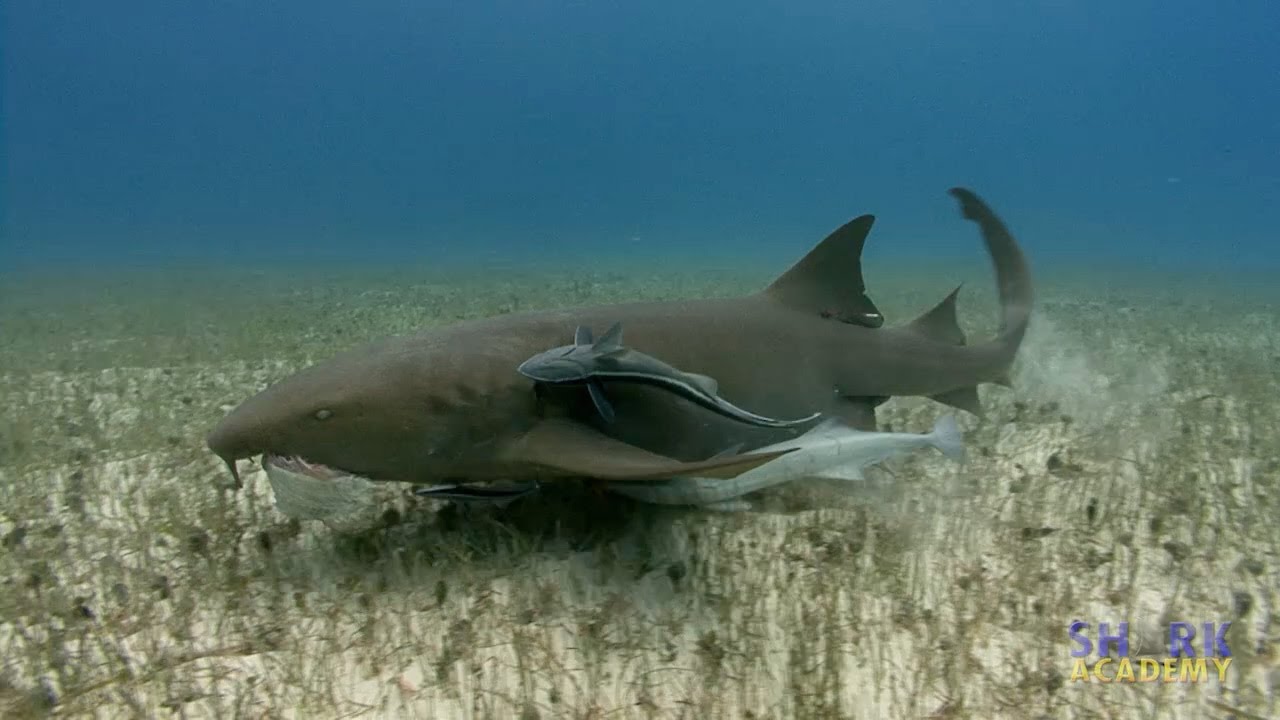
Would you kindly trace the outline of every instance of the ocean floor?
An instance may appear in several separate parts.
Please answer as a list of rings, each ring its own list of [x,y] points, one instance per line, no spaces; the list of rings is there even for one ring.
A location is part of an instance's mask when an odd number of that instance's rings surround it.
[[[987,417],[960,416],[970,454],[961,466],[928,452],[891,462],[862,483],[803,480],[753,498],[752,511],[729,513],[647,507],[566,487],[496,510],[417,500],[390,484],[380,526],[350,534],[280,515],[261,471],[248,472],[244,491],[232,491],[225,467],[203,447],[203,434],[230,408],[268,382],[369,338],[503,312],[644,298],[730,295],[759,288],[771,272],[548,272],[288,271],[278,268],[68,276],[7,281],[0,292],[0,715],[128,717],[707,718],[1272,718],[1280,709],[1280,300],[1230,283],[1137,274],[1121,278],[1037,274],[1038,308],[1011,389],[983,387]],[[1233,656],[1222,683],[1210,662],[1203,682],[1081,682],[1073,678],[1071,621],[1128,623],[1131,655],[1160,659],[1169,621],[1233,623],[1226,638]],[[965,279],[959,313],[972,339],[992,332],[997,312],[988,269],[977,266],[955,274],[938,269],[916,278],[868,276],[871,292],[892,323],[908,321]],[[924,432],[944,408],[925,399],[894,399],[881,410],[882,424]]]

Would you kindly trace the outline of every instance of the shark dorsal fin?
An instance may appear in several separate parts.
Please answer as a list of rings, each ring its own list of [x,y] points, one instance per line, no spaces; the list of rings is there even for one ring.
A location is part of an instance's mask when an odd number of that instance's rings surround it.
[[[956,345],[965,345],[966,339],[957,321],[956,301],[962,285],[957,287],[934,307],[918,317],[909,324],[910,328],[921,335],[931,339]]]
[[[867,295],[862,273],[861,256],[866,238],[874,222],[874,215],[864,215],[850,221],[833,232],[764,290],[765,296],[797,311],[837,318],[843,321],[869,327],[880,327],[884,321],[883,315]]]
[[[615,351],[622,348],[622,326],[621,322],[616,322],[600,339],[595,341],[591,348],[598,353],[605,353]]]
[[[592,345],[593,341],[592,331],[586,326],[578,326],[575,331],[574,340],[574,346],[587,346]]]

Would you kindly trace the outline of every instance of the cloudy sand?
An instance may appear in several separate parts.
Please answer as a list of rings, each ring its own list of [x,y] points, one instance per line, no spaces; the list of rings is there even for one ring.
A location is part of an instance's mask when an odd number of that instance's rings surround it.
[[[246,467],[245,490],[232,493],[225,468],[202,447],[202,435],[225,410],[266,383],[361,340],[432,324],[552,305],[739,293],[762,285],[770,273],[392,273],[240,272],[147,278],[60,278],[9,284],[0,301],[0,657],[0,716],[69,716],[539,718],[669,717],[812,718],[1260,718],[1280,716],[1277,614],[1280,610],[1280,324],[1276,300],[1227,286],[1163,290],[1161,277],[1127,278],[1123,291],[1038,274],[1038,311],[1015,373],[1016,390],[983,387],[987,418],[960,417],[970,451],[963,466],[927,452],[894,461],[861,484],[805,480],[753,498],[752,512],[730,514],[647,507],[566,487],[497,511],[415,501],[401,486],[384,485],[371,529],[338,532],[318,522],[291,522],[275,509],[264,474]],[[1230,622],[1231,666],[1197,684],[1073,682],[1067,624],[1130,620],[1132,654],[1161,658],[1158,628],[1172,620]],[[893,323],[909,319],[966,279],[959,312],[972,338],[991,332],[996,312],[988,272],[979,267],[960,276],[938,272],[906,281],[869,274],[872,294]],[[894,430],[927,431],[942,407],[919,399],[894,399],[880,415]]]

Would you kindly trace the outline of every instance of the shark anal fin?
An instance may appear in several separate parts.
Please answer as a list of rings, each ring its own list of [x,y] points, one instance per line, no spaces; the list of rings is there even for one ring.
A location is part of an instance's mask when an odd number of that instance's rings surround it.
[[[616,414],[611,404],[605,395],[602,385],[596,381],[590,381],[587,384],[589,394],[596,409],[607,424],[611,424],[615,422],[616,418]]]
[[[692,462],[682,462],[609,437],[583,424],[563,419],[543,420],[522,435],[502,445],[498,450],[499,458],[513,467],[513,474],[526,470],[536,475],[599,479],[615,481],[668,479],[678,477],[731,478],[789,453],[794,449],[727,456]]]
[[[965,345],[966,339],[957,321],[956,302],[961,286],[957,286],[954,290],[935,306],[912,321],[908,327],[925,337],[935,340],[955,345]]]
[[[933,400],[971,413],[980,417],[984,414],[976,387],[970,387],[962,388],[931,396]]]
[[[861,256],[866,239],[875,219],[873,215],[864,215],[850,221],[833,232],[778,278],[764,292],[765,296],[790,308],[817,316],[834,317],[845,322],[876,328],[884,324],[883,315],[866,293],[865,283],[862,276]]]

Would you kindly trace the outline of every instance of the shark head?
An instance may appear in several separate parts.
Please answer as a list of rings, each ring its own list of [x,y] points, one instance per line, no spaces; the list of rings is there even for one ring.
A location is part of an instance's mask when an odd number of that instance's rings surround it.
[[[300,462],[320,474],[337,472],[371,478],[401,479],[422,465],[431,451],[430,439],[441,429],[432,427],[436,403],[416,392],[419,385],[414,368],[393,355],[375,353],[341,356],[301,371],[246,399],[213,428],[206,438],[207,446],[228,465],[239,487],[240,483],[235,461],[262,455],[264,466],[274,460]]]

